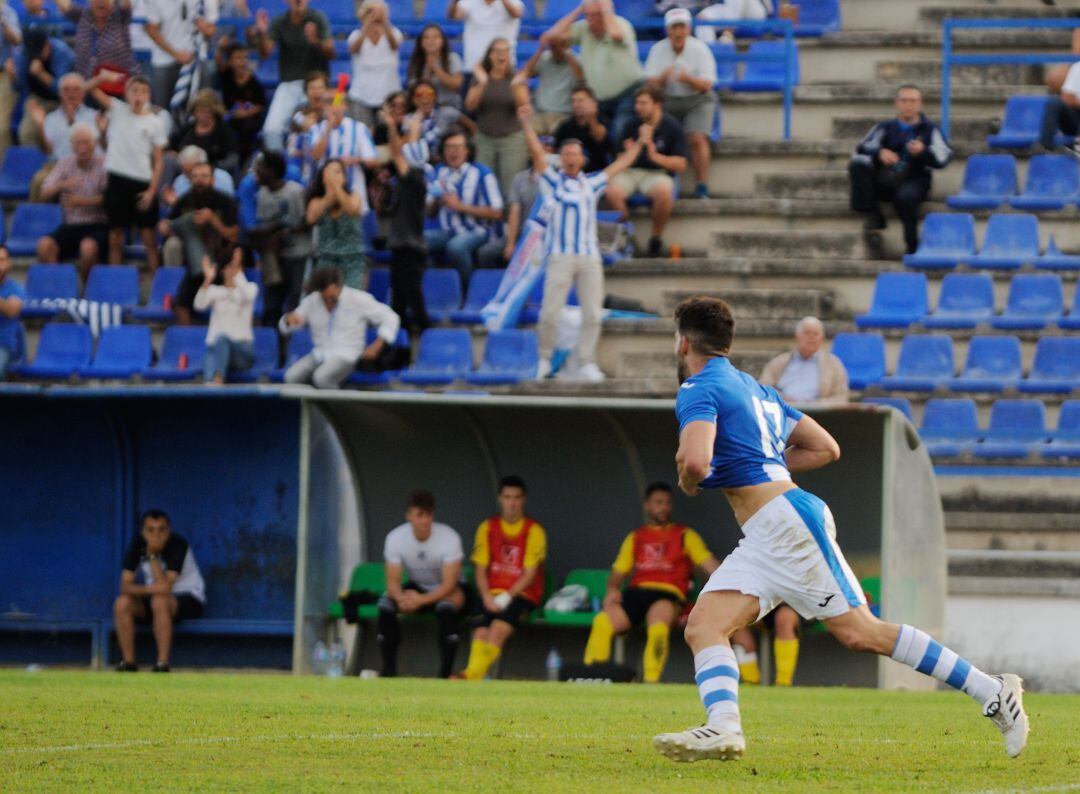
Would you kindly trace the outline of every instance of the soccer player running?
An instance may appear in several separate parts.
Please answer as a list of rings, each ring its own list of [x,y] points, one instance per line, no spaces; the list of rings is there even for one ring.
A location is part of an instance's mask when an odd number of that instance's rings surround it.
[[[707,582],[689,618],[684,637],[694,653],[695,678],[708,719],[703,727],[656,736],[653,745],[671,760],[738,759],[745,749],[738,705],[738,669],[729,638],[737,630],[756,621],[783,600],[806,619],[820,619],[837,639],[852,650],[889,656],[972,696],[1004,736],[1007,754],[1019,756],[1027,741],[1028,719],[1022,705],[1021,679],[1013,674],[989,676],[915,627],[885,623],[870,613],[858,583],[836,543],[833,516],[822,500],[792,484],[791,474],[817,469],[840,458],[838,443],[811,418],[788,406],[773,388],[759,385],[753,377],[734,368],[729,359],[735,325],[728,304],[713,297],[688,298],[676,310],[676,354],[681,385],[675,406],[681,435],[676,459],[680,488],[691,497],[704,488],[722,488],[745,535]]]
[[[695,567],[700,567],[708,576],[720,565],[697,532],[683,525],[671,522],[673,509],[672,490],[668,484],[657,482],[646,488],[644,506],[647,523],[627,535],[622,544],[608,580],[602,611],[594,618],[584,655],[584,664],[606,663],[610,660],[613,636],[626,633],[634,625],[645,623],[647,640],[643,655],[642,674],[645,683],[659,683],[668,658],[670,629],[683,610]],[[622,587],[628,578],[629,582],[624,592]]]

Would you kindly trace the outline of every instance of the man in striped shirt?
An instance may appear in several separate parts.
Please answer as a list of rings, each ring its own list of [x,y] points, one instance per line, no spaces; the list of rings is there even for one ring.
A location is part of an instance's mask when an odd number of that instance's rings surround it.
[[[563,379],[598,382],[605,379],[595,360],[599,338],[604,289],[603,267],[597,236],[597,206],[612,177],[628,168],[641,153],[641,141],[632,142],[616,160],[601,171],[590,174],[583,173],[586,159],[583,143],[575,139],[566,139],[559,148],[560,170],[555,170],[531,125],[532,108],[526,105],[518,109],[535,172],[540,175],[540,190],[545,199],[546,228],[544,245],[547,258],[544,292],[539,321],[539,379],[548,377],[552,372],[551,359],[554,350],[557,320],[566,303],[570,289],[575,283],[583,319],[574,357],[560,375]]]
[[[495,175],[486,166],[469,161],[469,144],[465,133],[460,130],[451,130],[440,143],[441,164],[427,169],[428,194],[427,203],[429,214],[437,216],[438,228],[425,230],[425,238],[431,256],[445,255],[460,274],[463,287],[467,286],[472,271],[475,251],[488,239],[493,224],[502,218],[503,201]]]
[[[366,125],[345,115],[346,107],[342,105],[338,106],[328,103],[324,111],[324,119],[309,130],[310,144],[307,148],[310,158],[303,163],[303,175],[305,183],[310,183],[314,178],[318,169],[329,159],[339,159],[346,166],[350,189],[361,194],[361,213],[367,212],[367,194],[364,171],[365,167],[378,168],[378,157],[370,131]]]

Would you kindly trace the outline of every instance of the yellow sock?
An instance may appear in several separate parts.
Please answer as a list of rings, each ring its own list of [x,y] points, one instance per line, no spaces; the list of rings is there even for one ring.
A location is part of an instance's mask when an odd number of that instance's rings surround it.
[[[643,678],[645,683],[658,683],[663,672],[668,657],[670,628],[666,623],[657,623],[647,627],[647,639],[643,659]]]
[[[469,663],[463,674],[467,680],[480,680],[484,678],[491,666],[497,659],[501,652],[497,646],[482,640],[473,640],[470,651]]]
[[[743,654],[743,660],[739,662],[740,682],[746,684],[760,684],[761,675],[756,653],[752,654]]]
[[[776,669],[775,684],[779,686],[791,686],[797,663],[799,650],[799,639],[786,640],[775,638],[773,646]]]
[[[613,627],[610,619],[606,613],[601,612],[594,618],[585,651],[584,664],[604,663],[609,661],[611,657],[612,642],[614,635]]]

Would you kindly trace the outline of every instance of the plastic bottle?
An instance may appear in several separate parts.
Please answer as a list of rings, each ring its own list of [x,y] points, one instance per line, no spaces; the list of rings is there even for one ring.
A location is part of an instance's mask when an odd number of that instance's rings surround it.
[[[312,667],[314,675],[326,675],[328,664],[328,648],[322,640],[318,640],[313,646],[312,657]]]
[[[341,639],[336,639],[331,645],[329,653],[329,662],[327,670],[328,677],[338,678],[344,675],[346,660],[346,652],[344,644]]]
[[[556,648],[553,647],[547,656],[546,662],[547,681],[558,681],[562,665],[562,659]]]

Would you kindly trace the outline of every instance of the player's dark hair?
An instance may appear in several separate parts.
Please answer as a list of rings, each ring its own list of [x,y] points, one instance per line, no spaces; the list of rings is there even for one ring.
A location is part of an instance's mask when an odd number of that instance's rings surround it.
[[[434,513],[435,503],[435,496],[429,491],[420,489],[410,492],[406,499],[406,509],[415,508],[428,513]]]
[[[509,475],[501,479],[499,483],[498,492],[501,493],[504,489],[509,487],[514,488],[519,488],[523,494],[527,493],[525,482],[521,477],[514,475]]]
[[[319,80],[323,81],[329,88],[330,83],[330,79],[327,72],[320,70],[314,70],[307,73],[304,78],[304,87],[305,91],[310,83]]]
[[[695,296],[682,301],[675,310],[675,320],[679,334],[689,340],[691,346],[698,354],[706,356],[728,356],[734,337],[735,322],[728,304],[721,299],[705,296]]]
[[[648,95],[655,103],[663,105],[664,101],[664,94],[659,88],[649,85],[643,85],[635,91],[634,96],[635,99],[642,95]]]
[[[244,45],[237,41],[232,41],[221,49],[226,60],[230,59],[233,54],[238,51],[246,51],[247,49]]]
[[[147,520],[164,520],[166,524],[171,526],[171,521],[166,512],[158,508],[149,508],[140,515],[138,523],[140,529],[144,526]]]
[[[920,97],[922,96],[922,90],[916,85],[912,83],[904,83],[897,87],[894,96],[898,96],[902,91],[907,90],[913,90],[919,93]]]
[[[597,100],[595,92],[588,86],[584,84],[579,84],[572,89],[571,95],[579,93],[583,93],[587,95],[595,101]]]
[[[264,166],[277,181],[285,178],[287,171],[287,166],[285,158],[280,152],[272,151],[264,151],[259,154],[260,160]]]
[[[308,293],[315,292],[321,292],[333,285],[342,285],[342,273],[337,267],[321,267],[315,269],[311,274],[307,282],[305,291]]]
[[[667,482],[658,481],[650,484],[646,489],[644,495],[646,500],[650,498],[655,492],[661,492],[670,494],[673,493],[673,489]]]

